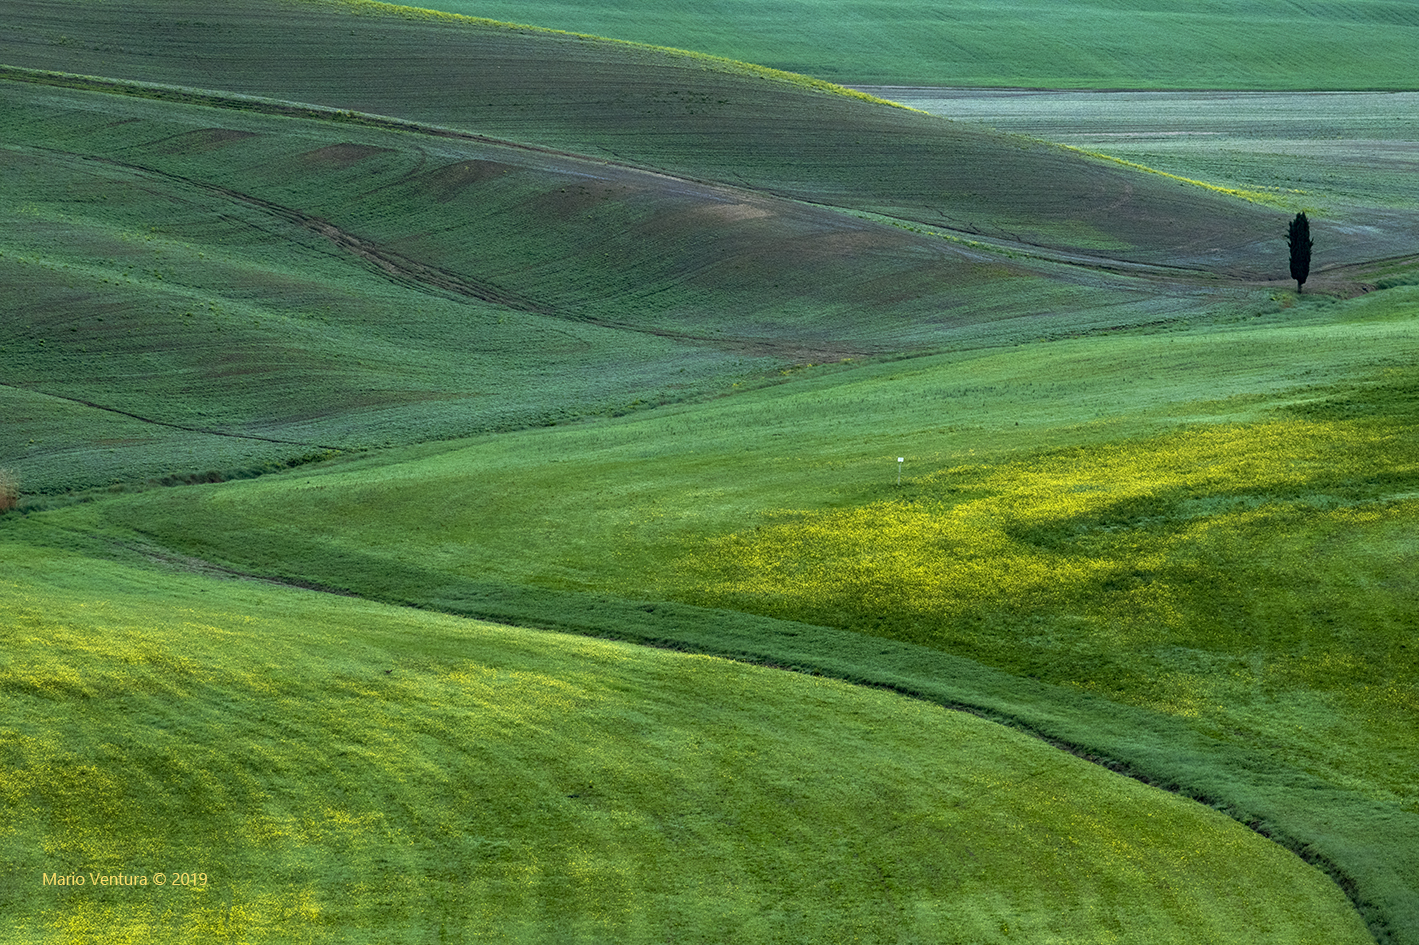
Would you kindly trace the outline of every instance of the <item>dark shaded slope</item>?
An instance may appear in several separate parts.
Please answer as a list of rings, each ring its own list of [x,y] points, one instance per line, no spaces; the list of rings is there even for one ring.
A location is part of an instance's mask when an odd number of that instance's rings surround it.
[[[868,102],[720,61],[564,34],[512,29],[480,21],[406,15],[373,4],[248,2],[216,8],[188,0],[128,0],[98,6],[54,0],[18,0],[0,27],[0,62],[36,68],[226,90],[403,117],[615,159],[694,178],[734,183],[800,199],[878,212],[939,226],[1057,249],[1096,251],[1124,259],[1259,275],[1275,269],[1279,213],[1028,140],[962,128],[937,118]]]
[[[1033,265],[892,226],[754,192],[453,136],[373,129],[338,120],[315,120],[0,80],[0,314],[8,328],[0,352],[9,435],[0,446],[0,464],[20,467],[29,490],[59,490],[141,478],[248,469],[334,447],[348,449],[542,424],[716,393],[794,364],[1009,341],[1049,332],[1163,316],[1195,306],[1197,289],[1137,282],[1072,267]]]

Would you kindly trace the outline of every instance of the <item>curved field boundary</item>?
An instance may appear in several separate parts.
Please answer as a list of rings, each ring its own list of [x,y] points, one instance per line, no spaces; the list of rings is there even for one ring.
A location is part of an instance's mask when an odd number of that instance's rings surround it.
[[[589,158],[565,151],[392,117],[306,103],[291,102],[238,93],[218,92],[186,87],[26,68],[0,63],[0,79],[55,87],[120,95],[157,101],[217,108],[284,117],[336,122],[385,130],[401,131],[507,147],[534,153],[587,160],[610,165],[615,162]],[[642,170],[629,163],[618,166]]]
[[[330,548],[311,540],[277,566],[258,560],[233,560],[198,545],[177,547],[172,535],[150,533],[139,519],[125,523],[146,547],[155,543],[197,561],[255,578],[517,626],[574,633],[720,657],[886,689],[978,715],[1036,735],[1059,748],[1146,783],[1176,792],[1219,810],[1325,870],[1350,899],[1381,945],[1419,943],[1419,892],[1412,879],[1419,871],[1419,816],[1207,737],[1169,718],[1060,687],[1010,675],[965,658],[906,643],[790,621],[678,603],[633,601],[613,596],[472,580],[446,572]],[[96,553],[114,553],[114,545],[97,538],[80,540]]]
[[[1217,809],[1324,870],[1345,891],[1379,944],[1419,942],[1419,894],[1406,879],[1414,852],[1419,849],[1419,815],[1400,811],[1294,770],[1270,768],[1250,754],[1205,737],[1161,717],[1054,686],[1015,677],[961,657],[849,632],[679,604],[647,604],[599,596],[481,585],[466,596],[400,602],[455,614],[709,655],[885,689],[990,719],[1036,736],[1065,751],[1145,783],[1167,789]]]
[[[267,214],[315,233],[369,266],[372,270],[402,286],[470,298],[530,314],[594,324],[606,328],[629,331],[752,355],[795,357],[807,352],[820,360],[849,356],[862,357],[894,353],[884,346],[860,345],[850,349],[840,346],[815,351],[800,341],[768,338],[727,338],[701,333],[647,327],[627,322],[585,315],[567,316],[548,306],[485,281],[479,281],[387,249],[315,215],[227,187],[125,161],[45,148],[34,148],[38,152],[116,167],[147,177],[169,181],[258,208]],[[86,401],[54,395],[91,407],[182,430],[339,450],[343,448],[169,424]],[[998,253],[1011,253],[1013,249],[977,247]],[[1110,262],[1100,260],[1094,268],[1110,268]],[[496,146],[519,148],[516,144],[492,142]],[[1139,266],[1138,270],[1153,271],[1159,267]],[[1084,258],[1058,261],[1089,263]],[[651,174],[634,168],[624,168],[630,172]],[[1126,271],[1128,266],[1121,264],[1118,271]],[[440,133],[420,130],[414,133]]]
[[[93,409],[129,418],[143,423],[181,431],[230,438],[304,447],[338,453],[346,452],[349,448],[285,439],[226,431],[213,428],[179,424],[152,418],[80,398],[72,397],[0,381],[0,386],[69,402]]]
[[[260,585],[177,558],[164,572],[7,541],[27,529],[0,527],[0,622],[11,645],[0,674],[9,709],[0,763],[13,813],[6,851],[12,876],[0,942],[559,941],[636,943],[1006,941],[1093,941],[1102,927],[1140,941],[1356,945],[1369,937],[1341,894],[1314,870],[1213,812],[1118,779],[1012,731],[888,694],[645,648],[497,626]],[[207,872],[208,894],[169,889],[47,890],[35,875],[61,867],[145,876],[176,863]]]
[[[616,45],[631,50],[647,51],[682,58],[708,69],[779,81],[814,91],[912,111],[919,109],[862,91],[807,75],[691,50],[512,22],[371,0],[304,0],[346,9],[356,14],[393,15],[412,20],[443,21],[557,37],[566,37],[582,41]]]
[[[172,181],[216,195],[224,199],[249,204],[273,216],[317,234],[400,284],[440,290],[516,310],[545,315],[553,314],[546,307],[507,292],[489,283],[475,281],[393,252],[343,229],[324,219],[237,190],[127,162],[102,157],[39,149],[54,154],[123,168],[143,175]]]
[[[982,87],[1205,89],[1414,88],[1415,72],[1405,50],[1413,47],[1419,21],[1413,5],[1393,0],[1338,0],[1321,4],[1288,3],[1283,0],[1235,0],[1231,3],[1183,6],[1150,0],[1120,3],[1103,0],[1012,0],[1006,4],[973,0],[922,0],[908,5],[837,0],[722,0],[709,9],[693,4],[646,5],[642,0],[603,0],[595,4],[569,0],[427,0],[439,9],[529,21],[599,34],[695,48],[855,84],[947,84]]]

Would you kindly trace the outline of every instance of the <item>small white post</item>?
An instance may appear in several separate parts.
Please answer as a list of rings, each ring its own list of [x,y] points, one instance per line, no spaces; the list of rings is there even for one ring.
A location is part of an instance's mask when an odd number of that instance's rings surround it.
[[[898,457],[898,474],[897,485],[900,486],[902,465],[904,462],[904,457]]]

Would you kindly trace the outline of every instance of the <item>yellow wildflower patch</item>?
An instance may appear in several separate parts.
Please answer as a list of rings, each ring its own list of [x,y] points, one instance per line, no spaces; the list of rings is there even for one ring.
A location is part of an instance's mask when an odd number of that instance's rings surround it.
[[[702,598],[822,621],[826,612],[851,613],[855,627],[880,617],[917,628],[910,636],[934,636],[968,613],[1049,609],[1055,621],[1083,618],[1119,642],[1143,640],[1184,620],[1177,593],[1191,552],[1220,533],[1244,529],[1268,514],[1265,506],[1352,476],[1386,446],[1387,436],[1377,428],[1300,420],[1282,420],[1257,424],[1217,426],[1104,447],[1055,452],[996,466],[959,465],[916,480],[903,497],[825,513],[778,512],[762,527],[721,537],[688,555],[684,563]],[[1371,513],[1341,508],[1324,514],[1359,517]]]

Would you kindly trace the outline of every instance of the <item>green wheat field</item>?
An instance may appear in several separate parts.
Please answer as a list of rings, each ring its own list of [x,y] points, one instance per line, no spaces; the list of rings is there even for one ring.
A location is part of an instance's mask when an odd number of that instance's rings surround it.
[[[445,1],[437,11],[354,0],[12,0],[0,24],[0,936],[8,943],[1160,943],[1419,943],[1419,201],[1415,6],[1382,0],[1305,4],[742,2],[708,4]],[[1308,213],[1316,254],[1303,289],[1288,275],[1287,222]]]

